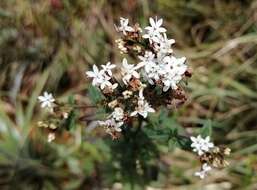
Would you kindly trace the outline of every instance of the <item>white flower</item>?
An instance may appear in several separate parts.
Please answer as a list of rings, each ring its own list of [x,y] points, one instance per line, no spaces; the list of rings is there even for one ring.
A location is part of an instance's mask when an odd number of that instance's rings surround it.
[[[121,122],[116,122],[114,126],[115,131],[120,132],[122,131],[121,126],[125,123]]]
[[[124,110],[122,108],[118,107],[117,106],[109,117],[111,117],[111,118],[104,121],[98,121],[98,124],[101,126],[106,126],[110,128],[113,128],[115,131],[120,132],[122,131],[121,126],[125,123],[122,121],[124,117]]]
[[[198,176],[202,179],[204,179],[208,171],[209,172],[212,168],[206,163],[205,162],[202,166],[202,170],[197,172],[195,172],[195,176]]]
[[[105,77],[104,76],[104,71],[102,70],[99,71],[98,67],[95,65],[93,65],[93,71],[87,71],[86,74],[88,77],[93,78],[92,85],[94,86],[98,86],[103,82]]]
[[[93,71],[88,71],[86,72],[87,76],[93,78],[92,85],[95,86],[100,86],[101,89],[103,89],[108,86],[111,87],[112,87],[112,85],[110,81],[108,80],[112,79],[110,77],[106,75],[104,70],[100,70],[100,72],[98,68],[96,65],[93,65]]]
[[[112,76],[112,71],[111,70],[117,66],[113,64],[110,63],[112,62],[108,62],[106,65],[102,65],[100,66],[104,69],[101,69],[108,74],[110,76]]]
[[[132,32],[135,30],[130,26],[128,26],[129,22],[129,19],[123,18],[121,16],[120,21],[120,27],[119,25],[118,30],[123,32],[124,35],[127,35],[127,32]]]
[[[139,64],[135,66],[132,64],[128,64],[127,59],[125,58],[123,58],[122,65],[123,66],[122,69],[122,73],[123,77],[122,79],[125,85],[126,84],[131,80],[129,79],[133,78],[131,77],[140,78],[140,76],[138,72],[136,70],[142,67],[143,65],[144,64],[140,63]]]
[[[166,33],[164,33],[160,38],[158,45],[157,42],[154,46],[155,50],[156,50],[159,57],[160,57],[167,54],[171,54],[173,51],[171,47],[173,43],[174,45],[175,41],[174,39],[168,39]]]
[[[144,55],[145,56],[138,56],[141,61],[144,65],[150,64],[155,62],[155,55],[150,51],[146,51]]]
[[[202,179],[204,179],[206,174],[206,172],[202,171],[197,171],[196,173],[195,171],[195,176],[198,176]]]
[[[210,148],[213,148],[214,146],[214,145],[211,141],[210,143],[210,138],[208,135],[206,138],[202,140],[202,150],[206,152],[210,150]]]
[[[163,85],[163,91],[165,92],[171,88],[173,89],[177,89],[177,84],[182,80],[183,76],[187,69],[187,65],[185,63],[186,58],[185,57],[179,58],[177,58],[173,56],[161,53],[162,52],[157,53],[157,57],[155,59],[155,55],[151,52],[146,51],[144,56],[139,56],[139,59],[142,61],[139,63],[144,65],[144,69],[142,73],[145,79],[152,85],[156,82],[160,80],[162,81]]]
[[[130,116],[134,116],[138,114],[144,117],[145,119],[150,111],[152,113],[156,111],[147,103],[149,102],[143,101],[143,102],[138,104],[138,106],[135,111],[133,111],[130,115]]]
[[[146,51],[144,55],[145,56],[139,56],[139,59],[142,61],[139,63],[144,64],[144,69],[145,73],[143,73],[144,75],[144,79],[145,77],[147,81],[148,80],[149,83],[153,85],[154,84],[153,79],[155,80],[159,80],[159,67],[156,62],[155,56],[152,52],[148,51]]]
[[[206,163],[205,162],[202,166],[202,170],[206,172],[210,171],[212,168]]]
[[[139,92],[138,105],[139,106],[135,108],[137,109],[131,113],[130,116],[134,116],[138,114],[144,117],[145,119],[150,111],[152,114],[154,111],[155,113],[155,111],[144,98],[143,94],[143,90],[142,88]]]
[[[112,127],[115,131],[120,132],[122,131],[121,126],[125,123],[122,121],[118,122],[116,121],[112,118],[104,121],[98,121],[98,123],[101,127],[102,126]]]
[[[202,155],[205,152],[209,152],[207,151],[211,150],[209,149],[214,147],[214,145],[211,141],[210,143],[210,138],[208,135],[205,139],[200,136],[202,135],[198,135],[195,139],[195,137],[190,137],[190,138],[192,142],[191,146],[193,149],[193,151],[198,153],[198,155]]]
[[[184,57],[180,58],[176,58],[173,56],[167,56],[163,58],[163,61],[166,65],[165,69],[162,70],[167,72],[163,75],[163,83],[164,85],[163,90],[164,92],[168,90],[169,88],[176,89],[177,89],[177,84],[182,80],[183,76],[187,69],[187,65],[185,63],[186,58]]]
[[[152,44],[154,42],[158,43],[160,39],[159,38],[156,34],[155,32],[148,32],[148,33],[143,35],[143,38],[149,39],[149,42]]]
[[[155,42],[159,43],[158,42],[160,41],[161,33],[165,33],[166,31],[167,30],[163,27],[161,27],[161,26],[163,22],[162,18],[161,20],[160,18],[158,21],[156,17],[155,22],[153,18],[149,18],[150,26],[145,27],[145,30],[147,30],[147,32],[144,36],[143,34],[143,38],[145,38],[149,39],[150,43]]]
[[[40,101],[42,109],[43,108],[48,107],[48,108],[52,108],[53,106],[53,102],[55,102],[55,99],[54,99],[52,94],[47,92],[44,92],[43,96],[39,96],[38,99]]]
[[[114,83],[114,87],[109,80],[110,80],[110,78],[106,76],[105,76],[103,80],[100,84],[100,87],[102,90],[106,87],[111,87],[109,88],[114,89],[118,86],[115,84]]]
[[[124,117],[124,110],[122,108],[118,107],[116,107],[112,113],[111,116],[117,121],[121,121]]]
[[[155,21],[154,20],[154,19],[150,17],[149,20],[151,26],[147,26],[145,29],[149,31],[155,31],[157,33],[162,33],[166,32],[166,29],[163,27],[160,26],[163,24],[163,19],[159,19],[158,21],[156,16]]]
[[[48,136],[48,140],[47,140],[49,143],[53,141],[55,138],[55,134],[53,133],[49,133]]]

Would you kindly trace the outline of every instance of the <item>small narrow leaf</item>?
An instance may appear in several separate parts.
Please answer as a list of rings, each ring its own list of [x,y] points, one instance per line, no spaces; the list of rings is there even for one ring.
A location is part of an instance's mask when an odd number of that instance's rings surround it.
[[[75,125],[76,119],[76,114],[74,110],[72,111],[71,111],[65,123],[65,127],[67,130],[71,130]]]
[[[203,137],[211,136],[212,132],[212,125],[211,120],[206,120],[204,123],[203,127],[201,129],[200,133],[202,136]]]

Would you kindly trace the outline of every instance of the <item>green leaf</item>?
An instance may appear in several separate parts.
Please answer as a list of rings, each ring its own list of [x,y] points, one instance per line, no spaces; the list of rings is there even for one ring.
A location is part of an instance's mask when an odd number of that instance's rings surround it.
[[[204,124],[200,131],[201,136],[204,137],[211,136],[212,132],[212,125],[211,120],[206,120],[204,123]]]
[[[65,127],[67,130],[71,130],[75,125],[76,119],[76,112],[73,110],[72,110],[69,115],[65,123]]]
[[[177,138],[177,142],[180,148],[186,150],[190,150],[191,149],[190,145],[191,147],[191,140],[190,139],[186,137],[178,136]]]
[[[90,86],[88,90],[89,97],[94,104],[98,103],[99,102],[103,99],[103,96],[99,90],[95,87],[91,85]]]
[[[70,105],[74,105],[75,103],[74,95],[70,95],[68,98],[68,102]]]
[[[178,145],[177,139],[171,138],[168,142],[168,146],[170,150],[174,150]]]

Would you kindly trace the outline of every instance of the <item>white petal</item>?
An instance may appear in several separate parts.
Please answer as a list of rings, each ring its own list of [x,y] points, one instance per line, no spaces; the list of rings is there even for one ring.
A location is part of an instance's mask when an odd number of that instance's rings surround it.
[[[161,33],[167,32],[165,31],[168,31],[164,28],[162,27],[157,30]]]
[[[164,92],[167,92],[169,90],[170,86],[164,86],[163,89]]]
[[[159,19],[156,24],[157,27],[160,27],[162,25],[163,21],[163,19]]]
[[[153,113],[156,111],[154,109],[150,107],[150,109],[149,107],[147,111]]]
[[[96,76],[94,72],[90,71],[87,71],[86,74],[88,77],[95,77]]]
[[[138,114],[138,112],[137,111],[133,111],[130,115],[130,116],[134,116]]]
[[[140,78],[140,76],[138,72],[134,71],[133,70],[132,75],[136,78]]]
[[[150,16],[149,21],[151,26],[155,26],[155,22],[153,18],[151,17]]]
[[[195,142],[196,140],[197,139],[193,136],[190,137],[190,138],[192,142]]]
[[[145,30],[153,31],[151,30],[154,29],[150,26],[147,26],[146,28],[145,26]]]
[[[93,68],[94,73],[98,73],[99,72],[98,68],[94,63]]]
[[[145,112],[139,112],[139,114],[145,118],[147,117],[147,112],[143,111]]]
[[[126,31],[131,32],[135,31],[134,30],[132,27],[128,26],[126,27]]]
[[[45,101],[45,97],[43,96],[39,96],[38,99],[40,101]]]

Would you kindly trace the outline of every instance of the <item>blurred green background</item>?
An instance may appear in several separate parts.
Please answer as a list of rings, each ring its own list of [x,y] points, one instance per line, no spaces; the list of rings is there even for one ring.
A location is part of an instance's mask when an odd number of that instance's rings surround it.
[[[117,181],[122,173],[112,171],[107,167],[111,163],[115,167],[116,162],[111,162],[112,152],[99,133],[88,130],[88,123],[78,125],[68,133],[60,134],[55,142],[50,144],[46,140],[46,134],[37,127],[37,121],[44,118],[37,103],[37,97],[44,90],[51,92],[60,100],[66,100],[70,95],[75,94],[75,99],[84,104],[90,103],[87,94],[89,84],[84,73],[94,64],[100,65],[110,61],[119,64],[121,57],[114,41],[119,37],[114,28],[114,24],[119,22],[119,17],[128,17],[131,23],[138,22],[145,27],[150,16],[157,16],[163,18],[169,37],[176,40],[175,53],[186,56],[193,75],[188,81],[187,90],[188,100],[181,108],[173,110],[167,125],[177,124],[189,134],[197,130],[211,120],[213,130],[212,137],[216,144],[225,144],[233,150],[229,160],[230,166],[223,170],[215,170],[204,182],[194,177],[193,174],[200,166],[194,154],[177,149],[170,150],[166,147],[161,147],[163,153],[159,159],[159,165],[165,169],[150,183],[148,189],[197,189],[216,190],[237,189],[252,190],[257,189],[257,62],[257,0],[249,0],[113,0],[0,0],[0,189],[85,189],[126,189],[126,183],[121,187]],[[84,112],[93,112],[85,109]]]

